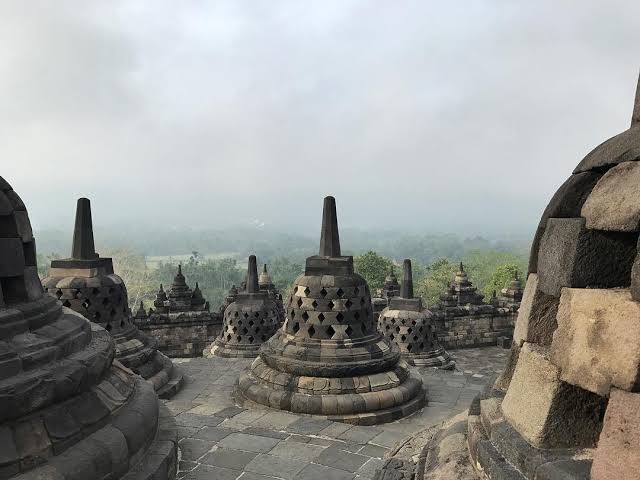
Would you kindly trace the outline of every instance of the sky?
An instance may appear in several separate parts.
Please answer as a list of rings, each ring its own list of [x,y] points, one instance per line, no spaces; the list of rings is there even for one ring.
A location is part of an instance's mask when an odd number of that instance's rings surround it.
[[[280,0],[174,1],[3,0],[0,6],[0,173],[26,201],[35,228],[67,227],[73,221],[76,198],[86,196],[92,200],[94,223],[103,226],[133,225],[221,229],[233,225],[258,224],[289,231],[317,230],[324,195],[336,196],[340,223],[351,228],[478,233],[530,231],[553,193],[590,149],[629,126],[640,64],[640,2],[631,0],[437,1]]]

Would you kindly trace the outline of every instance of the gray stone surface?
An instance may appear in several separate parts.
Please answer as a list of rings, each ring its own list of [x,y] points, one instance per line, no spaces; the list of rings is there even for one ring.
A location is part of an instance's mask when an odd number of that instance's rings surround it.
[[[166,402],[166,406],[175,413],[176,421],[185,425],[179,444],[182,457],[178,478],[193,479],[207,478],[215,473],[223,478],[266,480],[270,478],[327,478],[372,479],[384,461],[384,456],[414,433],[438,423],[453,413],[466,410],[475,395],[491,381],[503,367],[508,354],[504,350],[494,347],[482,349],[469,349],[456,352],[457,371],[445,371],[433,368],[422,367],[417,370],[433,396],[429,406],[405,419],[373,427],[352,425],[280,411],[254,407],[250,409],[237,408],[232,397],[233,383],[222,378],[237,376],[251,361],[243,359],[235,360],[221,358],[177,360],[187,377],[186,385],[174,398]],[[217,441],[211,432],[223,432],[224,436]]]

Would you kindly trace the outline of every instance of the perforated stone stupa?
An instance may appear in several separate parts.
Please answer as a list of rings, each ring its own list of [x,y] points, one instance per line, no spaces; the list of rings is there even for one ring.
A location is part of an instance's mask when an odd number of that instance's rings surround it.
[[[261,345],[275,333],[279,324],[279,317],[276,304],[269,292],[260,290],[258,280],[256,257],[251,255],[248,261],[248,269],[246,285],[246,290],[239,292],[232,303],[225,310],[222,330],[218,338],[204,352],[204,356],[237,357],[252,358],[258,355],[258,351]]]
[[[210,312],[209,303],[205,300],[197,282],[193,291],[187,283],[180,264],[171,286],[167,294],[161,284],[153,305],[147,314],[142,304],[138,309],[134,318],[135,323],[139,329],[157,340],[159,350],[171,357],[201,357],[204,348],[212,343],[220,332],[222,325],[222,316],[216,312]]]
[[[449,355],[438,342],[432,313],[422,305],[422,299],[414,296],[411,263],[410,259],[405,259],[403,266],[403,280],[400,292],[389,299],[389,306],[382,311],[378,320],[378,330],[390,341],[397,345],[402,355],[410,364],[424,366],[432,366],[444,368],[453,368],[454,364]]]
[[[491,391],[472,407],[468,421],[470,454],[483,475],[493,479],[605,479],[628,480],[640,478],[640,259],[637,248],[640,225],[640,107],[637,97],[632,123],[629,129],[603,143],[587,155],[553,197],[543,214],[533,243],[528,279],[517,322],[509,364]]]
[[[95,252],[90,201],[85,198],[80,198],[77,203],[76,217],[71,258],[52,261],[49,276],[42,281],[45,291],[54,298],[61,301],[63,305],[81,314],[91,321],[97,323],[111,334],[116,343],[116,357],[123,365],[139,374],[153,384],[158,394],[163,398],[171,397],[182,385],[182,375],[167,357],[157,350],[157,341],[143,333],[135,326],[129,306],[126,287],[121,277],[114,273],[112,259],[101,257]]]
[[[296,279],[287,306],[287,315],[283,327],[261,347],[259,356],[239,380],[238,393],[249,405],[253,402],[274,408],[293,412],[326,416],[333,420],[359,424],[372,424],[391,421],[412,413],[424,405],[425,395],[421,378],[410,370],[400,356],[398,349],[378,333],[373,319],[370,292],[365,280],[353,270],[353,256],[341,256],[335,201],[332,196],[324,199],[324,205],[319,255],[307,258],[305,272]]]
[[[25,205],[8,183],[0,176],[0,478],[73,480],[134,478],[143,480],[155,478],[175,478],[177,458],[176,434],[167,411],[159,403],[152,386],[114,360],[115,348],[113,338],[104,328],[61,304],[56,298],[45,294],[37,273],[35,242]]]

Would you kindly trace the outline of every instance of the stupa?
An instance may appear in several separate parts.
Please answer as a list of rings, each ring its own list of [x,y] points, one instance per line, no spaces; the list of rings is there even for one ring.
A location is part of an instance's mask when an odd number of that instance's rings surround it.
[[[640,226],[640,81],[631,127],[601,144],[586,156],[552,198],[543,214],[532,246],[527,283],[519,313],[509,363],[491,391],[486,392],[472,404],[468,417],[468,441],[471,457],[482,479],[553,479],[630,480],[640,478],[640,260],[637,249]]]
[[[262,291],[266,291],[269,294],[276,304],[278,313],[279,323],[284,322],[284,308],[282,295],[279,290],[276,286],[268,272],[267,268],[267,264],[263,264],[263,269],[258,278],[259,289]]]
[[[183,381],[182,375],[169,359],[157,349],[157,341],[140,332],[134,323],[129,305],[126,287],[121,277],[114,273],[112,259],[99,256],[95,251],[90,202],[87,198],[80,198],[77,203],[76,216],[71,258],[52,261],[49,276],[42,281],[45,291],[63,304],[101,326],[111,334],[116,344],[116,358],[126,367],[139,374],[153,384],[160,398],[168,398],[178,391]]]
[[[325,197],[319,255],[307,258],[305,272],[296,278],[288,303],[286,319],[281,329],[261,347],[259,356],[239,378],[238,396],[247,405],[254,403],[292,412],[324,416],[330,419],[355,424],[373,424],[391,421],[410,414],[425,404],[425,393],[421,378],[409,369],[395,345],[390,344],[376,329],[373,319],[370,292],[365,280],[353,270],[353,256],[341,256],[335,201],[333,197]]]
[[[129,479],[175,478],[177,458],[177,437],[170,415],[164,406],[160,405],[152,386],[114,360],[115,348],[113,337],[102,327],[61,304],[56,298],[45,294],[37,273],[36,248],[26,207],[18,195],[4,179],[0,176],[0,478],[30,479]]]
[[[437,367],[448,369],[453,368],[455,364],[437,339],[435,326],[432,313],[427,309],[423,308],[421,297],[414,297],[411,263],[410,259],[405,259],[403,265],[403,280],[399,295],[392,296],[389,300],[389,306],[382,311],[378,320],[378,329],[390,342],[394,342],[398,347],[403,358],[413,365]]]
[[[517,310],[519,307],[522,301],[524,290],[517,270],[515,270],[509,285],[501,290],[501,295],[499,299],[499,305],[508,308]]]
[[[478,292],[461,262],[454,279],[449,285],[446,292],[440,296],[440,302],[432,307],[432,322],[436,325],[438,341],[442,347],[448,350],[460,348],[467,348],[499,345],[509,347],[512,338],[519,302],[514,301],[507,306],[495,291],[488,303],[483,302],[484,296]]]
[[[187,283],[180,264],[172,284],[167,293],[161,284],[153,304],[153,308],[147,314],[143,307],[138,309],[134,318],[137,327],[148,335],[153,337],[157,340],[159,350],[171,357],[197,357],[202,356],[203,349],[214,341],[219,333],[222,326],[222,316],[215,312],[210,312],[209,303],[205,300],[197,282],[193,291]]]
[[[204,355],[208,357],[212,356],[253,358],[257,356],[260,346],[276,332],[279,322],[279,318],[276,304],[268,292],[259,290],[256,258],[253,254],[248,259],[248,267],[246,289],[238,293],[235,299],[226,309],[224,314],[222,331],[212,345],[205,350]]]
[[[396,276],[393,265],[389,273],[385,279],[381,292],[382,298],[386,299],[387,301],[391,298],[400,295],[400,285]]]

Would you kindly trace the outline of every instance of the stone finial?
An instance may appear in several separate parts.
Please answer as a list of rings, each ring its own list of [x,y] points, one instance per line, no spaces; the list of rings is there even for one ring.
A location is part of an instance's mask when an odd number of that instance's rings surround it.
[[[400,297],[410,299],[414,297],[413,290],[413,286],[412,271],[411,262],[409,259],[405,259],[403,263],[403,279],[401,287]]]
[[[247,280],[246,293],[258,293],[259,289],[257,269],[256,256],[254,255],[250,255],[248,261]]]
[[[633,112],[632,117],[631,125],[632,127],[636,125],[640,120],[640,78],[639,76],[635,99]]]
[[[464,266],[461,260],[459,267],[459,271],[461,272],[464,272]]]
[[[324,199],[319,256],[336,257],[341,256],[339,236],[335,198],[331,196],[324,197]]]
[[[89,260],[98,258],[99,256],[95,251],[91,211],[90,200],[86,198],[81,198],[77,200],[77,206],[72,248],[72,258],[80,260]]]
[[[265,274],[269,273],[267,271],[267,264],[265,264],[267,263],[263,264],[263,273]]]

